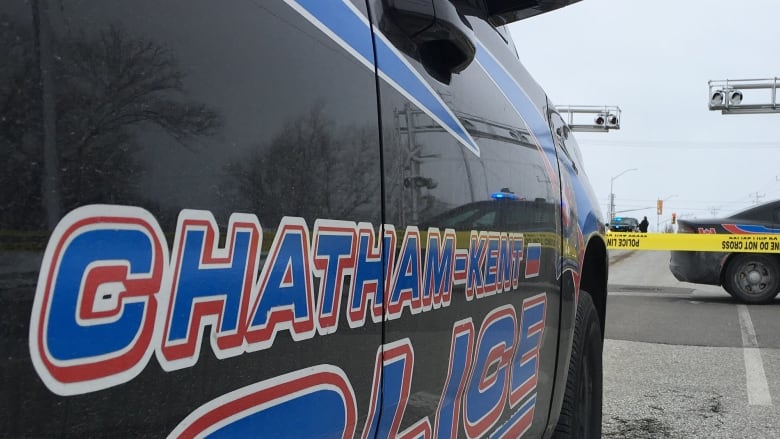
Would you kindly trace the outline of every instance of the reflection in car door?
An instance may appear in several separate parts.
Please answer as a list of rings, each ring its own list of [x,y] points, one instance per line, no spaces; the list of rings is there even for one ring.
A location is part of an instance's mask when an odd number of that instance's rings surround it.
[[[772,212],[772,216],[773,228],[776,230],[780,230],[780,206],[774,208]]]
[[[337,307],[332,318],[315,320],[314,299],[293,305],[288,298],[320,288],[312,266],[323,267],[323,252],[308,259],[308,243],[335,224],[352,231],[354,223],[381,224],[379,121],[370,27],[350,33],[350,43],[368,49],[369,64],[351,54],[348,44],[318,26],[296,1],[218,2],[203,0],[61,1],[0,2],[1,97],[0,116],[4,131],[0,144],[8,184],[0,185],[0,230],[20,243],[0,247],[2,330],[0,426],[8,437],[165,437],[177,428],[196,428],[241,437],[252,417],[230,412],[229,404],[253,391],[255,408],[242,405],[243,414],[275,414],[263,427],[262,434],[275,437],[333,437],[357,426],[352,405],[367,412],[382,324],[371,320],[353,329]],[[136,297],[129,293],[114,304],[120,314],[105,316],[76,312],[80,278],[75,269],[61,271],[57,286],[69,280],[74,284],[48,309],[34,306],[37,278],[60,266],[44,259],[45,243],[58,244],[52,229],[68,219],[90,215],[90,228],[119,235],[131,225],[102,225],[123,212],[142,213],[142,220],[159,226],[157,254],[171,254],[171,267],[154,258],[161,271],[176,268],[177,301],[167,299],[173,287]],[[110,255],[88,267],[113,264],[137,271],[144,252],[122,253],[125,247],[140,248],[145,241],[104,239],[69,247],[71,261]],[[300,251],[285,247],[287,275],[273,286],[254,289],[254,283],[276,257],[268,249],[288,224]],[[326,411],[304,392],[268,400],[268,390],[289,392],[295,379],[315,389],[319,377],[333,377],[342,385],[313,395],[357,394],[338,403]],[[250,286],[259,311],[253,324],[271,329],[245,351],[237,309],[246,310]],[[134,321],[140,313],[154,314],[155,299],[159,309],[170,306],[169,320],[144,317],[144,333],[133,338]],[[365,0],[342,2],[356,20],[368,24]],[[187,241],[187,259],[177,266],[174,246]],[[190,234],[175,233],[189,222],[195,223]],[[219,415],[194,421],[192,417],[210,411]],[[37,321],[45,330],[34,337]],[[172,329],[160,336],[167,321]],[[113,313],[104,303],[103,315]],[[142,278],[134,271],[128,279]]]
[[[393,225],[400,250],[394,264],[404,267],[404,249],[418,238],[427,249],[418,265],[427,275],[433,250],[440,256],[445,249],[435,237],[447,235],[444,228],[428,220],[458,206],[486,203],[498,212],[503,204],[535,199],[539,217],[550,219],[530,232],[522,227],[500,232],[482,224],[469,224],[455,231],[458,253],[464,255],[464,265],[453,264],[456,272],[463,269],[464,282],[452,284],[451,301],[419,316],[412,305],[396,312],[385,323],[387,350],[407,342],[415,351],[410,392],[412,396],[401,424],[402,430],[427,417],[440,437],[463,436],[484,437],[502,427],[533,419],[528,436],[540,436],[546,425],[554,376],[537,372],[555,367],[558,336],[560,234],[560,193],[557,164],[545,116],[527,102],[512,101],[527,75],[501,32],[479,18],[466,16],[478,57],[463,70],[452,75],[448,83],[429,73],[408,41],[399,36],[392,17],[383,8],[384,2],[374,1],[371,13],[380,33],[375,34],[380,81],[379,86],[383,157],[384,213],[386,223]],[[511,241],[520,246],[524,259],[517,259],[518,283],[502,277],[495,254]],[[387,294],[390,309],[404,294],[415,295],[398,286],[404,271],[395,270]],[[524,327],[536,317],[543,325],[535,332]],[[526,123],[529,116],[541,121],[541,130]],[[419,231],[416,225],[424,223],[431,228]],[[546,130],[546,140],[536,136]],[[393,411],[384,411],[383,416],[393,416]],[[464,351],[470,360],[464,363]]]

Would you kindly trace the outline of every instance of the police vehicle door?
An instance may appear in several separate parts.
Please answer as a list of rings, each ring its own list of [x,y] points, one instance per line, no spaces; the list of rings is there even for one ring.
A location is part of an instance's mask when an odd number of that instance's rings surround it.
[[[384,223],[394,225],[395,253],[385,253],[388,266],[385,297],[385,360],[408,361],[406,373],[387,374],[383,382],[386,405],[399,404],[403,409],[383,411],[381,425],[400,421],[400,430],[430,425],[438,437],[482,437],[492,433],[541,435],[548,418],[554,376],[539,371],[555,368],[559,310],[560,198],[557,161],[546,116],[532,104],[545,98],[539,89],[524,89],[531,79],[519,63],[505,31],[473,16],[460,16],[449,1],[396,2],[391,10],[388,2],[370,1],[378,67],[383,156]],[[420,30],[432,24],[452,41],[429,39]],[[416,21],[435,3],[440,24]],[[404,10],[402,5],[412,3],[419,9]],[[455,60],[434,56],[448,52]]]
[[[2,270],[14,282],[0,281],[0,306],[3,310],[0,424],[9,437],[98,436],[136,437],[197,436],[204,431],[238,437],[254,436],[253,421],[262,423],[262,434],[275,437],[330,437],[355,435],[358,408],[363,419],[369,411],[377,349],[382,344],[381,317],[364,320],[345,311],[359,222],[369,228],[381,225],[380,149],[373,48],[365,1],[324,2],[286,1],[215,2],[206,0],[40,1],[26,2],[0,1],[0,51],[3,55],[0,84],[2,139],[4,174],[14,183],[0,185],[0,230],[16,243],[0,247]],[[87,281],[119,275],[131,271],[128,283]],[[96,284],[88,301],[78,269],[83,267],[85,284]],[[334,14],[351,17],[347,36]],[[145,262],[156,269],[154,278],[143,278]],[[118,225],[109,222],[123,215],[133,217]],[[90,227],[66,227],[79,219]],[[58,282],[49,290],[46,275]],[[59,264],[58,253],[71,264]],[[67,232],[74,238],[57,240]]]

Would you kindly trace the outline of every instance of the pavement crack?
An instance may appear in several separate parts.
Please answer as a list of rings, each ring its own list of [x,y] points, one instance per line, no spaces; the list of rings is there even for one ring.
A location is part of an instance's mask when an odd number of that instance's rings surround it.
[[[671,438],[671,427],[666,423],[653,417],[645,417],[633,419],[629,419],[618,416],[613,416],[607,424],[615,424],[615,428],[607,428],[602,437],[624,438],[631,439],[660,438]]]

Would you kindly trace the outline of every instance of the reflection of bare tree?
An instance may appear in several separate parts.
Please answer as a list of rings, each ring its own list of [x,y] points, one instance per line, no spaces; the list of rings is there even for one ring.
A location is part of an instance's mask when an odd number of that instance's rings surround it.
[[[128,39],[120,29],[112,27],[91,38],[82,37],[68,43],[66,50],[72,54],[71,62],[63,64],[62,75],[73,79],[70,99],[62,99],[67,114],[75,114],[67,110],[78,108],[87,109],[68,122],[79,128],[79,136],[73,138],[75,148],[78,153],[84,153],[90,140],[128,125],[146,122],[158,125],[183,145],[190,137],[212,134],[218,125],[217,115],[202,104],[180,102],[171,98],[174,94],[183,92],[182,83],[184,76],[179,70],[175,59],[169,51],[151,41]]]
[[[285,124],[281,131],[272,138],[269,144],[258,146],[251,157],[246,157],[227,166],[227,173],[230,179],[225,185],[236,197],[236,206],[245,211],[258,212],[264,225],[276,224],[284,216],[300,216],[311,222],[317,218],[348,219],[378,219],[379,169],[376,130],[367,128],[337,128],[333,122],[327,118],[323,105],[317,104],[306,114]]]
[[[182,101],[184,77],[172,53],[155,42],[130,37],[122,29],[113,27],[88,35],[83,33],[71,38],[51,38],[49,48],[45,47],[46,32],[39,29],[37,34],[2,17],[9,26],[0,31],[0,45],[9,55],[0,68],[0,84],[10,84],[0,89],[0,156],[5,157],[0,176],[0,227],[39,228],[47,225],[31,223],[31,218],[43,219],[43,208],[69,210],[79,205],[93,202],[132,203],[140,201],[135,189],[143,169],[136,157],[140,148],[135,129],[156,127],[186,147],[190,139],[213,134],[221,124],[218,114],[202,104]],[[61,206],[43,206],[41,183],[52,172],[60,173],[54,178],[60,182],[57,199]],[[43,144],[56,146],[56,168],[44,171]],[[49,114],[45,111],[46,97],[52,96],[53,111]],[[24,214],[13,213],[17,209],[26,209]],[[40,20],[40,27],[47,27],[46,20]],[[30,211],[32,205],[42,211]]]

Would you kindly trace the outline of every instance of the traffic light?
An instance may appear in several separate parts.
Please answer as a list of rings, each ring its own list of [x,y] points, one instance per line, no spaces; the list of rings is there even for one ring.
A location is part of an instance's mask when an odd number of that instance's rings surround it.
[[[671,224],[676,224],[676,213],[672,213],[671,218]]]

